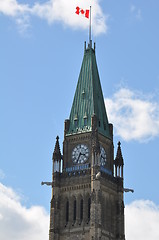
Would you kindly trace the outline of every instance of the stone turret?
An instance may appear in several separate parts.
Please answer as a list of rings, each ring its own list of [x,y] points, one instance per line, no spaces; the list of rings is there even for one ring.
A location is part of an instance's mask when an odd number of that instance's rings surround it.
[[[53,161],[53,173],[57,172],[61,172],[62,165],[60,164],[62,164],[61,159],[62,161],[62,157],[59,144],[59,138],[57,135],[56,140],[56,142],[54,150],[52,159]]]
[[[114,165],[115,163],[115,175],[116,177],[120,177],[123,178],[123,170],[124,162],[121,149],[121,144],[119,140],[118,145],[118,147],[116,157],[114,163],[115,161]]]

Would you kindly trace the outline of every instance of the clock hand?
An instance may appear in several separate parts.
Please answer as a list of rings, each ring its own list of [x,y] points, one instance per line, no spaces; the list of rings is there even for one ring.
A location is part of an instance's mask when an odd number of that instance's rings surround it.
[[[81,153],[80,151],[78,158],[79,159],[77,160],[78,162],[81,155]]]
[[[84,152],[83,154],[82,152],[81,155],[85,156]]]

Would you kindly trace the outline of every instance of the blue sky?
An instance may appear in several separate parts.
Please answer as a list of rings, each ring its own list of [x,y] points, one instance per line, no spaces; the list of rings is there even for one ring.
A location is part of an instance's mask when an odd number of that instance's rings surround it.
[[[0,238],[7,240],[11,237],[4,231],[7,221],[4,216],[8,213],[7,218],[19,222],[18,214],[12,214],[19,211],[23,219],[31,213],[32,221],[38,221],[38,217],[34,219],[35,215],[43,218],[45,228],[43,233],[35,237],[39,240],[48,235],[49,207],[51,196],[51,188],[40,185],[41,181],[51,181],[52,159],[56,135],[59,135],[62,150],[64,120],[69,117],[71,107],[83,56],[84,46],[84,40],[88,41],[88,20],[74,13],[77,5],[87,9],[92,3],[93,39],[96,43],[96,57],[109,120],[114,126],[114,137],[115,155],[118,140],[120,140],[125,164],[124,168],[125,186],[135,189],[134,195],[129,193],[125,195],[127,240],[138,239],[158,239],[159,233],[152,229],[147,234],[146,227],[149,223],[142,220],[151,217],[152,221],[151,227],[159,222],[158,178],[159,158],[159,66],[159,32],[158,28],[159,16],[159,2],[155,0],[151,1],[139,0],[134,1],[126,0],[71,0],[67,1],[61,0],[54,0],[46,1],[0,0],[0,108],[1,112],[0,125],[0,192],[1,196],[0,209]],[[141,231],[136,231],[133,236],[129,225],[140,226]],[[36,239],[29,226],[26,235],[30,234],[30,239]],[[16,236],[16,228],[12,230],[15,235],[15,239],[22,239],[22,235]],[[34,224],[27,220],[24,224]],[[9,211],[8,204],[13,206]],[[141,235],[144,231],[146,236]],[[138,218],[134,221],[136,214]]]

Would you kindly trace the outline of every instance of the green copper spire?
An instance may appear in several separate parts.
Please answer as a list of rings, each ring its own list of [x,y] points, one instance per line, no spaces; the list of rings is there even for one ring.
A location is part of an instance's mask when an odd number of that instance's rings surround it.
[[[96,60],[95,51],[92,47],[92,42],[91,40],[86,50],[86,42],[85,45],[85,50],[82,64],[78,81],[71,111],[69,121],[69,126],[66,134],[75,134],[83,132],[87,132],[92,130],[91,121],[92,116],[96,114],[97,122],[97,126],[98,132],[107,137],[111,138],[110,130],[107,116],[104,101],[103,95],[101,87],[99,75]]]

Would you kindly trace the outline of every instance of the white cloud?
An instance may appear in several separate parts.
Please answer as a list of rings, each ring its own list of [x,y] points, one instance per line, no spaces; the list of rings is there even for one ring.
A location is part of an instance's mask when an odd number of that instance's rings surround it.
[[[18,31],[22,34],[26,33],[26,32],[30,26],[30,19],[28,15],[24,15],[16,18],[16,22],[18,29]]]
[[[141,201],[135,201],[132,203],[126,206],[125,211],[126,225],[125,223],[126,229],[126,239],[131,240],[152,240],[158,240],[159,238],[159,228],[158,230],[159,222],[159,206],[155,205],[152,201],[139,200]]]
[[[148,96],[138,92],[134,92],[126,88],[122,88],[117,92],[110,98],[105,100],[108,114],[110,122],[112,122],[115,130],[115,134],[121,137],[126,141],[133,140],[143,141],[147,141],[154,137],[159,135],[159,104],[149,97]]]
[[[18,0],[0,0],[0,13],[6,16],[13,18],[15,21],[19,32],[22,34],[26,32],[30,26],[30,19],[31,9],[28,4],[20,4],[16,1]]]
[[[6,15],[10,16],[15,17],[21,14],[23,14],[29,11],[29,6],[26,4],[20,4],[15,0],[0,0],[0,12],[4,14],[5,15]]]
[[[8,239],[17,240],[36,240],[41,240],[48,239],[49,227],[49,217],[48,215],[42,207],[38,206],[32,206],[31,208],[27,208],[21,204],[20,199],[20,198],[12,189],[5,186],[0,183],[0,239],[10,240]]]
[[[57,21],[61,23],[66,26],[70,27],[74,29],[88,29],[89,24],[89,20],[84,17],[75,14],[76,6],[86,9],[88,9],[91,4],[92,6],[92,20],[93,30],[95,35],[106,32],[107,28],[106,21],[108,17],[104,15],[101,8],[98,0],[91,1],[91,0],[86,1],[84,0],[78,0],[76,1],[72,0],[68,1],[64,0],[49,0],[43,4],[36,2],[32,7],[27,4],[22,4],[15,0],[0,0],[0,13],[14,18],[19,27],[20,24],[21,29],[26,29],[30,24],[30,20],[29,22],[31,16],[36,16],[42,19],[45,19],[50,25]]]

